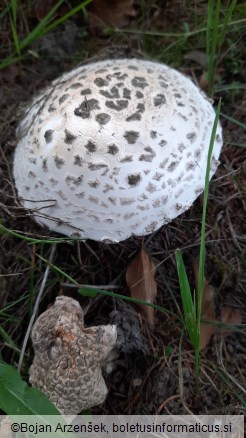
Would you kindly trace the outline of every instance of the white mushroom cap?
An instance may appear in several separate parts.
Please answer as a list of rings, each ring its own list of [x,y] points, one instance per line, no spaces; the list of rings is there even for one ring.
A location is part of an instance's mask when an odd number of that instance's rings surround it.
[[[196,198],[204,189],[207,155],[215,113],[209,99],[189,79],[170,67],[159,63],[135,59],[104,60],[77,68],[53,82],[44,92],[33,100],[17,130],[19,140],[14,159],[14,174],[16,186],[24,207],[32,210],[37,222],[65,235],[117,242],[125,239],[132,235],[145,235],[154,231],[188,209]],[[212,158],[210,178],[215,173],[222,144],[222,129],[218,125]]]
[[[57,297],[54,305],[40,315],[33,327],[32,338],[35,355],[30,370],[30,383],[43,391],[62,413],[67,415],[79,413],[83,410],[102,403],[106,398],[108,391],[102,375],[101,366],[114,346],[117,336],[116,325],[97,326],[85,328],[83,311],[77,301],[69,297]]]

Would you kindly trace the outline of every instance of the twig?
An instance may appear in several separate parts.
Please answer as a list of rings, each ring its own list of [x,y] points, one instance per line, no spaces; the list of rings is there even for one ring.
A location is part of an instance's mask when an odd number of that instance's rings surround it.
[[[77,285],[64,282],[65,283],[60,283],[60,286],[63,287],[80,289],[85,288],[91,288],[92,290],[96,288],[99,289],[121,289],[121,286],[115,285],[95,285],[79,284]]]
[[[22,347],[18,365],[18,371],[20,372],[26,348],[26,347],[30,334],[36,315],[38,311],[39,304],[44,291],[45,286],[46,284],[50,269],[50,263],[52,263],[54,256],[56,248],[56,244],[55,243],[52,247],[49,259],[49,263],[46,268],[40,288],[37,297],[34,307],[32,315],[27,328]]]

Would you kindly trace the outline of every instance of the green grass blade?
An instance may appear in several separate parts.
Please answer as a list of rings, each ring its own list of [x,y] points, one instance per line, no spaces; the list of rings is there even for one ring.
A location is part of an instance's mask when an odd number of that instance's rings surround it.
[[[213,90],[217,93],[220,93],[222,91],[228,91],[232,90],[235,91],[242,90],[246,90],[246,84],[244,84],[236,82],[225,85],[219,85]]]
[[[65,0],[59,0],[57,3],[49,12],[40,22],[29,34],[22,42],[20,45],[21,51],[28,46],[34,41],[44,35],[51,30],[55,28],[60,24],[61,24],[71,17],[79,11],[84,9],[92,0],[85,0],[62,17],[56,20],[52,24],[51,22],[57,10],[62,4]]]
[[[184,264],[182,256],[180,251],[176,249],[175,253],[177,268],[180,286],[181,296],[183,308],[185,322],[186,326],[189,336],[191,342],[195,349],[197,346],[197,337],[196,316],[196,312],[195,305],[193,300],[191,291]]]
[[[2,70],[13,64],[14,64],[19,61],[23,59],[25,57],[21,56],[11,56],[7,58],[1,62],[0,63],[0,70]]]
[[[207,21],[206,34],[206,52],[208,60],[211,49],[211,37],[212,21],[213,13],[212,15],[213,9],[213,0],[209,0],[208,5]]]
[[[229,145],[242,148],[246,148],[246,143],[239,143],[229,142],[224,143],[227,144],[231,144]]]
[[[212,93],[214,80],[220,56],[221,50],[226,34],[228,27],[231,23],[232,14],[236,4],[238,0],[233,0],[229,5],[222,23],[220,23],[221,4],[220,0],[214,2],[214,0],[209,0],[208,5],[207,21],[206,40],[206,52],[208,60],[208,94],[211,95]]]
[[[10,10],[10,4],[7,4],[4,9],[0,12],[0,20],[6,16],[9,12]]]
[[[11,10],[13,19],[14,25],[16,25],[17,9],[17,0],[11,0]]]
[[[201,238],[200,249],[199,268],[198,279],[198,292],[197,303],[198,301],[197,310],[197,323],[198,337],[200,340],[201,307],[204,283],[205,256],[205,250],[206,214],[208,198],[209,187],[210,171],[210,166],[214,144],[217,128],[219,122],[219,118],[221,105],[221,101],[220,99],[217,109],[211,135],[208,153],[206,170],[205,181],[205,185],[203,205],[202,220]]]
[[[12,33],[13,39],[14,44],[16,53],[20,56],[20,44],[18,36],[16,22],[17,24],[17,0],[12,0],[11,3],[11,9],[9,12],[9,16]]]
[[[17,351],[19,350],[18,347],[12,339],[1,325],[0,326],[0,336],[6,344],[7,344],[12,347]]]
[[[61,17],[53,22],[54,16],[59,7],[63,4],[65,0],[59,0],[56,4],[40,22],[20,43],[16,28],[16,20],[17,0],[13,0],[11,6],[12,7],[5,8],[10,14],[10,22],[12,31],[14,47],[15,47],[15,52],[18,56],[11,56],[4,60],[0,64],[0,70],[5,68],[9,66],[22,59],[21,51],[29,46],[36,40],[51,30],[55,28],[59,25],[63,23],[74,15],[81,10],[85,11],[85,7],[94,0],[86,0],[75,7],[66,14]]]
[[[201,27],[198,29],[193,30],[188,32],[164,32],[156,31],[140,30],[125,28],[123,29],[115,27],[109,27],[105,29],[109,34],[116,33],[128,34],[141,35],[155,36],[159,37],[182,38],[189,38],[196,35],[199,35],[208,31],[207,24],[205,27]],[[246,20],[245,17],[241,19],[235,20],[228,23],[228,27],[237,26],[245,24]],[[222,28],[224,24],[219,24],[218,28]]]
[[[221,33],[219,38],[218,45],[218,51],[220,54],[222,44],[223,44],[228,26],[232,16],[234,8],[235,8],[237,1],[238,0],[233,0],[230,4],[224,20]]]
[[[239,126],[245,130],[246,128],[246,124],[238,121],[238,120],[221,112],[220,115],[224,118],[235,124]]]
[[[183,307],[185,322],[189,337],[195,351],[195,365],[196,387],[198,391],[199,385],[200,363],[200,335],[201,313],[202,300],[204,283],[205,252],[205,239],[206,217],[206,211],[207,207],[210,173],[210,165],[219,118],[221,105],[221,100],[219,103],[216,113],[211,135],[208,153],[205,180],[204,201],[203,206],[201,235],[200,252],[197,297],[197,306],[195,298],[193,299],[182,256],[179,250],[175,252],[177,268],[180,286],[181,296]]]
[[[19,40],[18,35],[16,29],[16,27],[13,20],[12,19],[10,15],[10,23],[12,32],[13,40],[16,54],[17,53],[19,57],[21,53]]]
[[[94,0],[86,0],[82,3],[81,3],[76,7],[75,7],[63,16],[55,21],[53,23],[46,27],[45,32],[46,33],[61,24],[81,10],[84,10],[86,6],[92,2]]]
[[[6,233],[10,235],[11,236],[16,237],[22,240],[29,242],[30,244],[41,243],[46,243],[50,244],[59,243],[71,243],[75,241],[83,241],[86,239],[80,238],[82,239],[75,237],[77,238],[70,237],[52,238],[52,237],[47,239],[43,238],[41,239],[33,238],[29,237],[22,233],[11,230],[5,227],[1,224],[0,225],[0,234]]]
[[[219,18],[221,6],[220,0],[216,1],[215,11],[214,8],[214,1],[210,0],[208,6],[207,30],[206,39],[206,45],[207,43],[206,52],[208,60],[208,94],[211,95],[212,91],[215,73],[216,65],[216,52],[218,41],[219,22]]]
[[[45,29],[48,25],[54,16],[57,9],[61,6],[64,1],[65,0],[59,0],[56,4],[40,22],[26,37],[20,44],[20,49],[22,50],[28,46],[43,34]]]

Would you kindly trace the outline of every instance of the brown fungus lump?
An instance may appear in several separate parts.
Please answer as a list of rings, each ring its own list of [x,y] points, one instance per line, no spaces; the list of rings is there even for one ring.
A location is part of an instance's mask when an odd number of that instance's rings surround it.
[[[174,69],[160,63],[136,59],[103,60],[79,67],[52,82],[50,86],[33,100],[17,130],[18,142],[14,159],[14,177],[19,197],[24,207],[31,210],[37,222],[65,235],[114,242],[122,241],[132,235],[140,236],[153,232],[188,209],[199,194],[204,190],[206,165],[210,139],[215,113],[210,101],[192,81]],[[218,124],[211,163],[210,179],[216,170],[222,145],[222,129]]]
[[[83,310],[78,302],[70,297],[60,296],[50,308],[40,315],[34,325],[32,332],[32,339],[35,356],[30,369],[30,383],[42,390],[62,413],[68,415],[77,414],[86,409],[103,403],[107,395],[108,391],[102,375],[101,366],[116,342],[117,336],[116,325],[97,326],[85,328]]]

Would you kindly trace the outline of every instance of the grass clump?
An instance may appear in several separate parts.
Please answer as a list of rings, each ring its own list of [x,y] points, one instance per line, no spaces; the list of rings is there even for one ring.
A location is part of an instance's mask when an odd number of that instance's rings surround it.
[[[192,293],[190,285],[187,276],[181,253],[178,249],[175,253],[179,279],[181,295],[183,307],[184,317],[186,328],[188,332],[190,340],[195,350],[195,367],[196,385],[197,391],[199,386],[200,366],[200,335],[201,315],[202,301],[204,285],[205,255],[206,233],[205,234],[206,224],[206,213],[208,200],[209,184],[210,166],[217,127],[219,122],[219,119],[221,104],[220,100],[217,110],[212,130],[208,153],[205,180],[205,186],[203,202],[202,224],[201,231],[200,253],[199,262],[197,296]]]
[[[230,2],[228,7],[224,15],[222,23],[220,23],[220,16],[222,12],[222,6],[220,0],[209,0],[208,3],[207,26],[206,27],[206,52],[208,60],[208,70],[207,74],[208,80],[208,95],[212,97],[215,76],[220,59],[222,47],[223,43],[224,43],[229,24],[230,24],[233,12],[237,2],[237,0]]]

